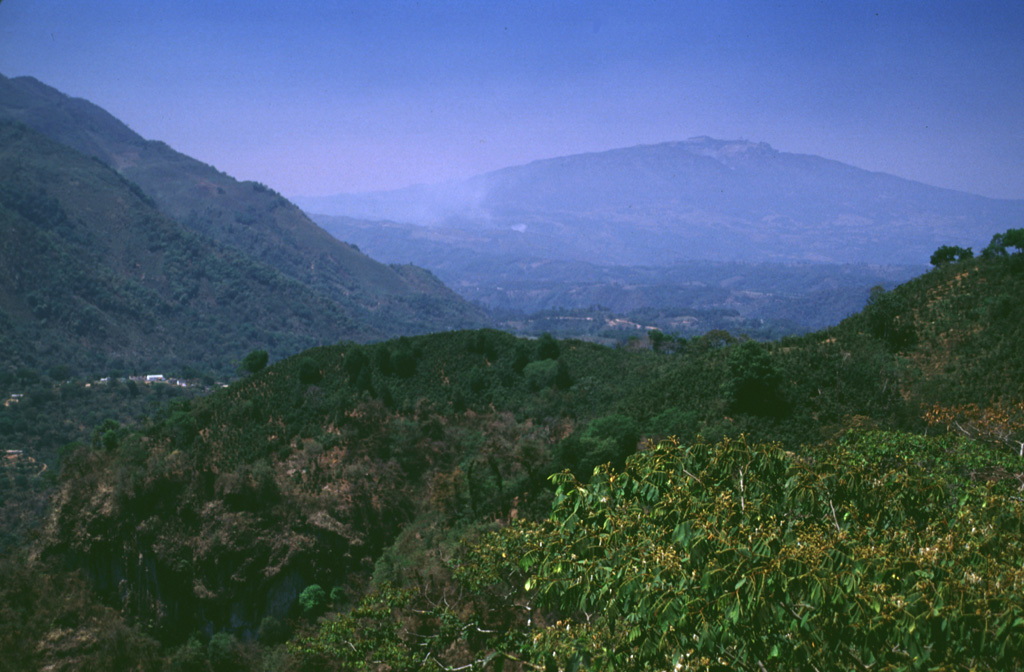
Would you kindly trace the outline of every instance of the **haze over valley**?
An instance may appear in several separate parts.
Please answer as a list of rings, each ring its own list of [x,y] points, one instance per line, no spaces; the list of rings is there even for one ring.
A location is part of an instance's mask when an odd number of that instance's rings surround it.
[[[524,312],[601,305],[621,312],[641,308],[732,307],[748,318],[773,319],[784,313],[802,328],[818,328],[834,323],[863,306],[869,287],[903,281],[924,270],[932,251],[952,239],[980,250],[994,234],[1023,219],[1024,201],[996,200],[938,188],[812,156],[780,152],[764,143],[705,138],[550,159],[440,185],[422,185],[402,190],[296,200],[326,229],[384,261],[422,264],[467,298],[492,308]],[[814,295],[819,299],[803,316],[792,308]]]

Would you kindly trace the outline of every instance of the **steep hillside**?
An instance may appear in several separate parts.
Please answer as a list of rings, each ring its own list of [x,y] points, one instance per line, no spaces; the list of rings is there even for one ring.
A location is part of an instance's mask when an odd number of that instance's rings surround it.
[[[507,496],[542,479],[549,446],[573,427],[558,411],[548,420],[516,418],[511,409],[571,403],[557,386],[557,364],[546,349],[556,343],[524,343],[500,332],[458,332],[366,346],[333,346],[307,351],[208,398],[175,405],[142,432],[117,431],[102,445],[82,446],[67,456],[49,536],[51,553],[82,559],[102,595],[117,602],[132,594],[130,610],[141,620],[155,617],[155,632],[167,641],[180,642],[193,630],[210,628],[252,634],[266,616],[284,621],[295,614],[295,597],[311,582],[339,585],[341,599],[358,598],[382,553],[425,505],[447,507],[460,516],[491,516],[508,506]],[[565,345],[563,356],[594,375],[617,368],[603,348]],[[126,558],[126,545],[143,553],[144,562]],[[97,507],[96,490],[109,487],[110,498]]]
[[[893,292],[876,297],[867,311],[851,322],[882,336],[908,362],[910,372],[906,387],[926,403],[933,402],[952,406],[973,403],[984,405],[1024,401],[1024,354],[1019,346],[1024,340],[1024,307],[1017,298],[1024,287],[1024,255],[1019,252],[1005,256],[998,254],[989,258],[969,259],[939,267]]]
[[[271,268],[188,231],[158,211],[146,195],[107,166],[56,143],[20,124],[0,121],[0,221],[4,243],[0,252],[0,318],[3,322],[2,357],[8,375],[24,367],[43,371],[62,364],[75,373],[104,373],[113,368],[129,372],[180,372],[184,366],[222,373],[232,371],[243,354],[256,347],[284,353],[343,338],[368,339],[385,335],[369,326],[365,311],[351,312]]]
[[[1021,253],[945,265],[891,292],[875,291],[866,310],[827,331],[764,345],[719,332],[693,339],[662,338],[649,350],[611,349],[575,341],[521,340],[493,330],[437,334],[368,345],[342,344],[318,348],[286,360],[208,397],[175,403],[140,431],[114,427],[85,444],[67,449],[52,517],[45,535],[46,554],[82,568],[102,597],[173,649],[197,631],[225,631],[249,638],[267,618],[301,633],[324,609],[349,607],[370,585],[415,587],[426,595],[464,595],[493,571],[512,572],[511,587],[479,597],[513,595],[524,605],[523,580],[485,545],[466,570],[474,582],[455,589],[449,563],[488,528],[545,516],[555,496],[547,476],[568,469],[558,483],[585,483],[601,464],[635,469],[665,452],[626,461],[647,438],[673,437],[687,446],[685,469],[721,484],[701,481],[711,499],[725,486],[734,502],[767,506],[753,480],[759,473],[797,502],[815,502],[815,533],[833,543],[832,530],[875,515],[872,502],[903,502],[884,514],[896,521],[945,521],[949,487],[1006,505],[1019,477],[1019,457],[996,436],[998,418],[974,424],[976,442],[905,435],[946,429],[942,418],[977,408],[1007,411],[1003,427],[1019,436],[1024,359],[1014,351],[1024,317],[1016,307],[1024,280]],[[500,630],[532,628],[509,603],[486,618],[509,620]],[[916,539],[910,551],[886,536],[898,557],[935,542]],[[358,618],[390,618],[391,609],[359,612]],[[780,472],[811,477],[803,491]],[[837,473],[861,473],[849,484],[834,482]],[[855,528],[868,545],[878,530]],[[371,640],[382,629],[358,631]],[[777,440],[785,447],[754,447]],[[514,545],[501,551],[518,558]]]
[[[307,286],[347,312],[359,310],[366,330],[387,335],[396,335],[481,325],[486,321],[481,312],[460,299],[430,275],[382,265],[323,231],[279,194],[258,183],[238,181],[161,143],[144,140],[115,118],[90,102],[71,98],[31,78],[0,78],[0,118],[15,119],[88,156],[95,156],[141,188],[159,210],[200,235],[216,241]]]

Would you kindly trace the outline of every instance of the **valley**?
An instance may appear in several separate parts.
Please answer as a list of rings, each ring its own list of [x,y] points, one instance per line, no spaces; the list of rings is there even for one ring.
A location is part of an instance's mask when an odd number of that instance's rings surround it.
[[[389,263],[415,263],[429,269],[461,296],[489,309],[527,315],[539,311],[588,309],[599,306],[621,314],[647,309],[672,310],[681,318],[687,310],[731,311],[733,317],[769,326],[749,332],[765,334],[800,333],[834,324],[863,307],[872,286],[890,288],[925,271],[930,254],[951,239],[980,250],[995,233],[1014,226],[1024,217],[1024,201],[990,199],[934,187],[808,155],[781,152],[764,143],[701,138],[560,157],[494,171],[464,180],[392,191],[295,199],[330,233]],[[699,335],[708,323],[703,322],[685,335]]]
[[[864,263],[825,263],[805,261],[784,263],[696,260],[635,266],[572,260],[563,256],[533,257],[501,252],[506,248],[488,232],[456,230],[390,222],[373,222],[338,216],[314,215],[315,220],[328,232],[389,263],[412,263],[424,266],[464,298],[491,311],[497,319],[513,332],[539,336],[546,328],[521,326],[521,320],[536,314],[539,321],[544,313],[588,310],[597,307],[621,317],[636,313],[672,313],[647,326],[692,337],[719,327],[762,338],[805,332],[834,324],[864,307],[871,286],[890,288],[927,270],[923,263],[888,266]],[[565,336],[590,336],[587,330]],[[707,319],[709,314],[719,314],[719,319]]]

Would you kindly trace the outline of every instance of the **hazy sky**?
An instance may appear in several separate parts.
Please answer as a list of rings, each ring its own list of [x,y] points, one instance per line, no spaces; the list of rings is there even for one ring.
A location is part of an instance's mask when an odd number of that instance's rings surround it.
[[[460,177],[541,158],[705,135],[767,141],[779,150],[815,154],[933,184],[996,197],[1024,198],[1024,2],[700,1],[369,1],[343,2],[235,0],[3,0],[0,6],[0,75],[27,75],[104,107],[146,138],[163,141],[238,178],[259,180],[290,196],[390,188]]]

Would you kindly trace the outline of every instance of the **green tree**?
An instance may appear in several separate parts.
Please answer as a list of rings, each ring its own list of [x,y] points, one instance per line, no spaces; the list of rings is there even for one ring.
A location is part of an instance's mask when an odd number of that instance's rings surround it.
[[[391,353],[388,344],[383,344],[377,348],[375,356],[376,364],[379,371],[384,375],[390,375],[393,371]]]
[[[267,364],[269,360],[269,356],[266,350],[254,350],[245,356],[242,361],[241,368],[250,373],[255,373],[263,369]]]
[[[784,414],[786,407],[781,390],[782,377],[772,358],[767,346],[754,341],[745,341],[730,348],[728,358],[728,371],[726,379],[722,385],[723,394],[732,412],[764,416],[779,416]]]
[[[1007,255],[1007,247],[1015,247],[1018,253],[1024,252],[1024,228],[1018,228],[1016,229],[1009,229],[1002,233],[995,234],[987,247],[983,250],[982,255],[987,258],[1003,256]]]
[[[648,334],[652,347],[655,351],[659,351],[663,347],[666,342],[670,342],[671,339],[659,330],[655,329],[649,332]]]
[[[686,410],[678,407],[674,407],[665,410],[645,423],[644,428],[645,433],[649,436],[661,438],[676,437],[682,440],[695,438],[700,427],[700,416],[695,410]]]
[[[208,659],[213,672],[240,672],[249,669],[242,647],[235,637],[225,632],[213,634],[207,646]]]
[[[1024,228],[1019,228],[1015,229],[1008,229],[1003,235],[1003,244],[1008,247],[1016,248],[1018,254],[1019,253],[1024,252]]]
[[[102,446],[108,449],[112,449],[116,447],[118,440],[118,433],[121,428],[120,423],[113,419],[107,418],[98,426],[93,430],[92,439],[93,447],[97,448]]]
[[[385,583],[379,590],[367,596],[350,613],[333,618],[323,623],[315,635],[292,643],[289,648],[317,670],[317,662],[326,661],[341,665],[341,669],[364,671],[389,670],[407,672],[422,670],[452,670],[458,667],[449,661],[461,653],[465,655],[466,646],[472,638],[476,647],[489,644],[506,636],[504,632],[494,633],[480,628],[480,620],[474,614],[465,619],[450,606],[447,599],[436,603],[426,600],[421,592],[416,590],[401,590]],[[503,662],[508,656],[492,648],[477,659],[458,669],[482,669],[492,661]]]
[[[38,371],[34,369],[26,367],[22,367],[17,370],[16,375],[22,384],[31,384],[39,381],[40,375]]]
[[[862,313],[866,319],[872,335],[884,341],[891,350],[898,350],[916,343],[917,337],[909,307],[901,296],[897,293],[884,290],[881,286],[872,287],[867,305]]]
[[[559,368],[557,360],[551,359],[544,359],[531,363],[525,366],[523,373],[530,391],[537,391],[553,386],[558,378]]]
[[[415,353],[410,347],[400,346],[391,357],[394,371],[400,378],[409,378],[415,374],[417,366],[417,358]]]
[[[288,631],[286,626],[280,621],[272,616],[266,616],[261,620],[257,633],[257,640],[262,644],[272,646],[284,642],[288,636]]]
[[[574,472],[586,480],[598,465],[611,463],[614,467],[620,467],[627,456],[635,452],[640,436],[639,427],[633,419],[621,414],[612,414],[592,421],[583,433],[579,442],[580,457]]]
[[[314,384],[319,383],[322,378],[322,373],[320,367],[316,361],[309,357],[305,357],[300,361],[299,370],[299,379],[301,384]]]
[[[1006,246],[1004,242],[1004,234],[1000,233],[996,233],[992,238],[988,246],[982,250],[982,256],[985,258],[989,258],[1005,256],[1007,254],[1006,250]]]
[[[171,672],[211,672],[211,668],[204,645],[196,636],[191,636],[188,641],[177,649],[170,658],[168,666]]]
[[[520,340],[515,345],[513,354],[512,367],[515,372],[519,374],[522,374],[525,368],[530,362],[530,354],[528,346]]]
[[[973,258],[973,252],[970,247],[966,248],[955,246],[943,245],[936,250],[931,256],[930,261],[932,265],[937,267]]]
[[[538,339],[537,344],[538,360],[544,360],[549,359],[554,360],[558,358],[560,353],[560,347],[558,341],[549,333],[544,332]]]
[[[370,368],[370,361],[365,349],[359,346],[353,346],[346,351],[344,355],[345,369],[350,379],[354,381],[358,379],[363,370]]]
[[[300,594],[299,599],[299,603],[304,615],[312,617],[318,616],[328,605],[328,595],[324,589],[318,584],[311,584],[304,589]]]
[[[557,361],[557,365],[555,381],[555,387],[560,390],[567,390],[572,386],[573,382],[568,366],[563,358],[559,357]]]
[[[55,365],[49,369],[48,375],[54,382],[61,382],[71,378],[71,370],[69,366],[65,365]]]
[[[483,391],[487,386],[487,382],[482,368],[474,366],[469,373],[469,387],[471,392],[475,395],[477,395]]]

